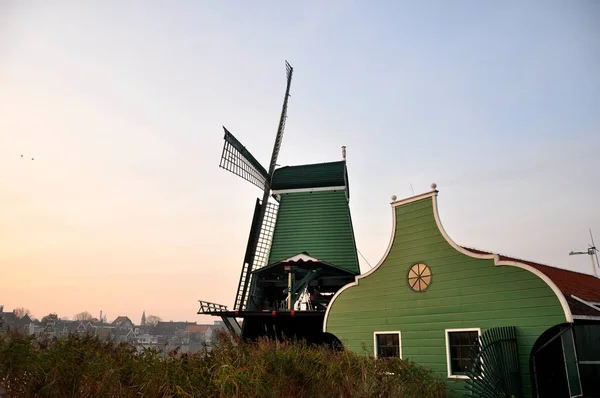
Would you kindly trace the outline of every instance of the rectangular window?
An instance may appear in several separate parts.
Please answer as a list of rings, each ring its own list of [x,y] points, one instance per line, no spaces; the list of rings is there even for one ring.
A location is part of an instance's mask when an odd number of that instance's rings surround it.
[[[448,370],[448,377],[453,378],[467,378],[466,373],[467,370],[471,369],[473,363],[471,358],[472,352],[476,347],[477,340],[481,332],[479,328],[474,328],[472,329],[449,329],[445,330],[446,336],[447,364]]]
[[[397,331],[384,331],[380,332],[374,332],[374,349],[376,358],[384,358],[395,357],[402,358],[401,341],[401,332]]]

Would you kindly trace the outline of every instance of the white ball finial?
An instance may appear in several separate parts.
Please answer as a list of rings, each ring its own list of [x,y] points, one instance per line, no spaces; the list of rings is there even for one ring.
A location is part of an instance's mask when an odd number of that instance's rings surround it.
[[[397,196],[396,195],[392,195],[391,199],[392,201],[396,201],[397,200]]]
[[[431,186],[432,190],[435,190],[437,188],[437,184],[436,183],[432,183]]]

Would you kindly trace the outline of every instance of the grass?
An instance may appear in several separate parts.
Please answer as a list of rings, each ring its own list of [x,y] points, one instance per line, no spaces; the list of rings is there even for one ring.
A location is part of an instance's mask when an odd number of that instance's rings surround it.
[[[234,341],[226,336],[220,336],[214,349],[192,354],[182,354],[175,351],[164,354],[150,349],[139,352],[131,344],[103,341],[88,335],[72,335],[66,338],[39,340],[17,334],[0,336],[0,380],[11,397],[278,397],[447,397],[446,385],[428,370],[409,361],[394,359],[382,361],[349,352],[335,352],[323,347],[311,347],[299,342],[276,342],[264,340],[253,344]]]

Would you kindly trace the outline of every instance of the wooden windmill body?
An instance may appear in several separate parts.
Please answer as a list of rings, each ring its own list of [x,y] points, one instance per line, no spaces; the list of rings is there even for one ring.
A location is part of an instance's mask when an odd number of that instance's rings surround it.
[[[262,200],[257,197],[254,214],[233,308],[229,309],[224,305],[201,301],[198,313],[221,317],[231,332],[241,333],[242,337],[252,340],[266,336],[280,339],[284,337],[301,338],[313,343],[326,342],[331,343],[332,336],[328,336],[322,332],[323,319],[328,303],[336,292],[360,273],[349,205],[349,189],[345,153],[341,161],[275,168],[284,132],[293,69],[286,61],[287,85],[279,125],[268,170],[225,128],[224,145],[220,166],[257,186],[263,190]]]

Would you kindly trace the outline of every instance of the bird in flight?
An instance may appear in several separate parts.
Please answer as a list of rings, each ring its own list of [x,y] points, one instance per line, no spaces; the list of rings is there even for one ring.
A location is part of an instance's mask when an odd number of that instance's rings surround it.
[[[25,157],[22,155],[21,155],[20,154],[21,158]],[[31,160],[34,160],[34,158],[31,158]]]

